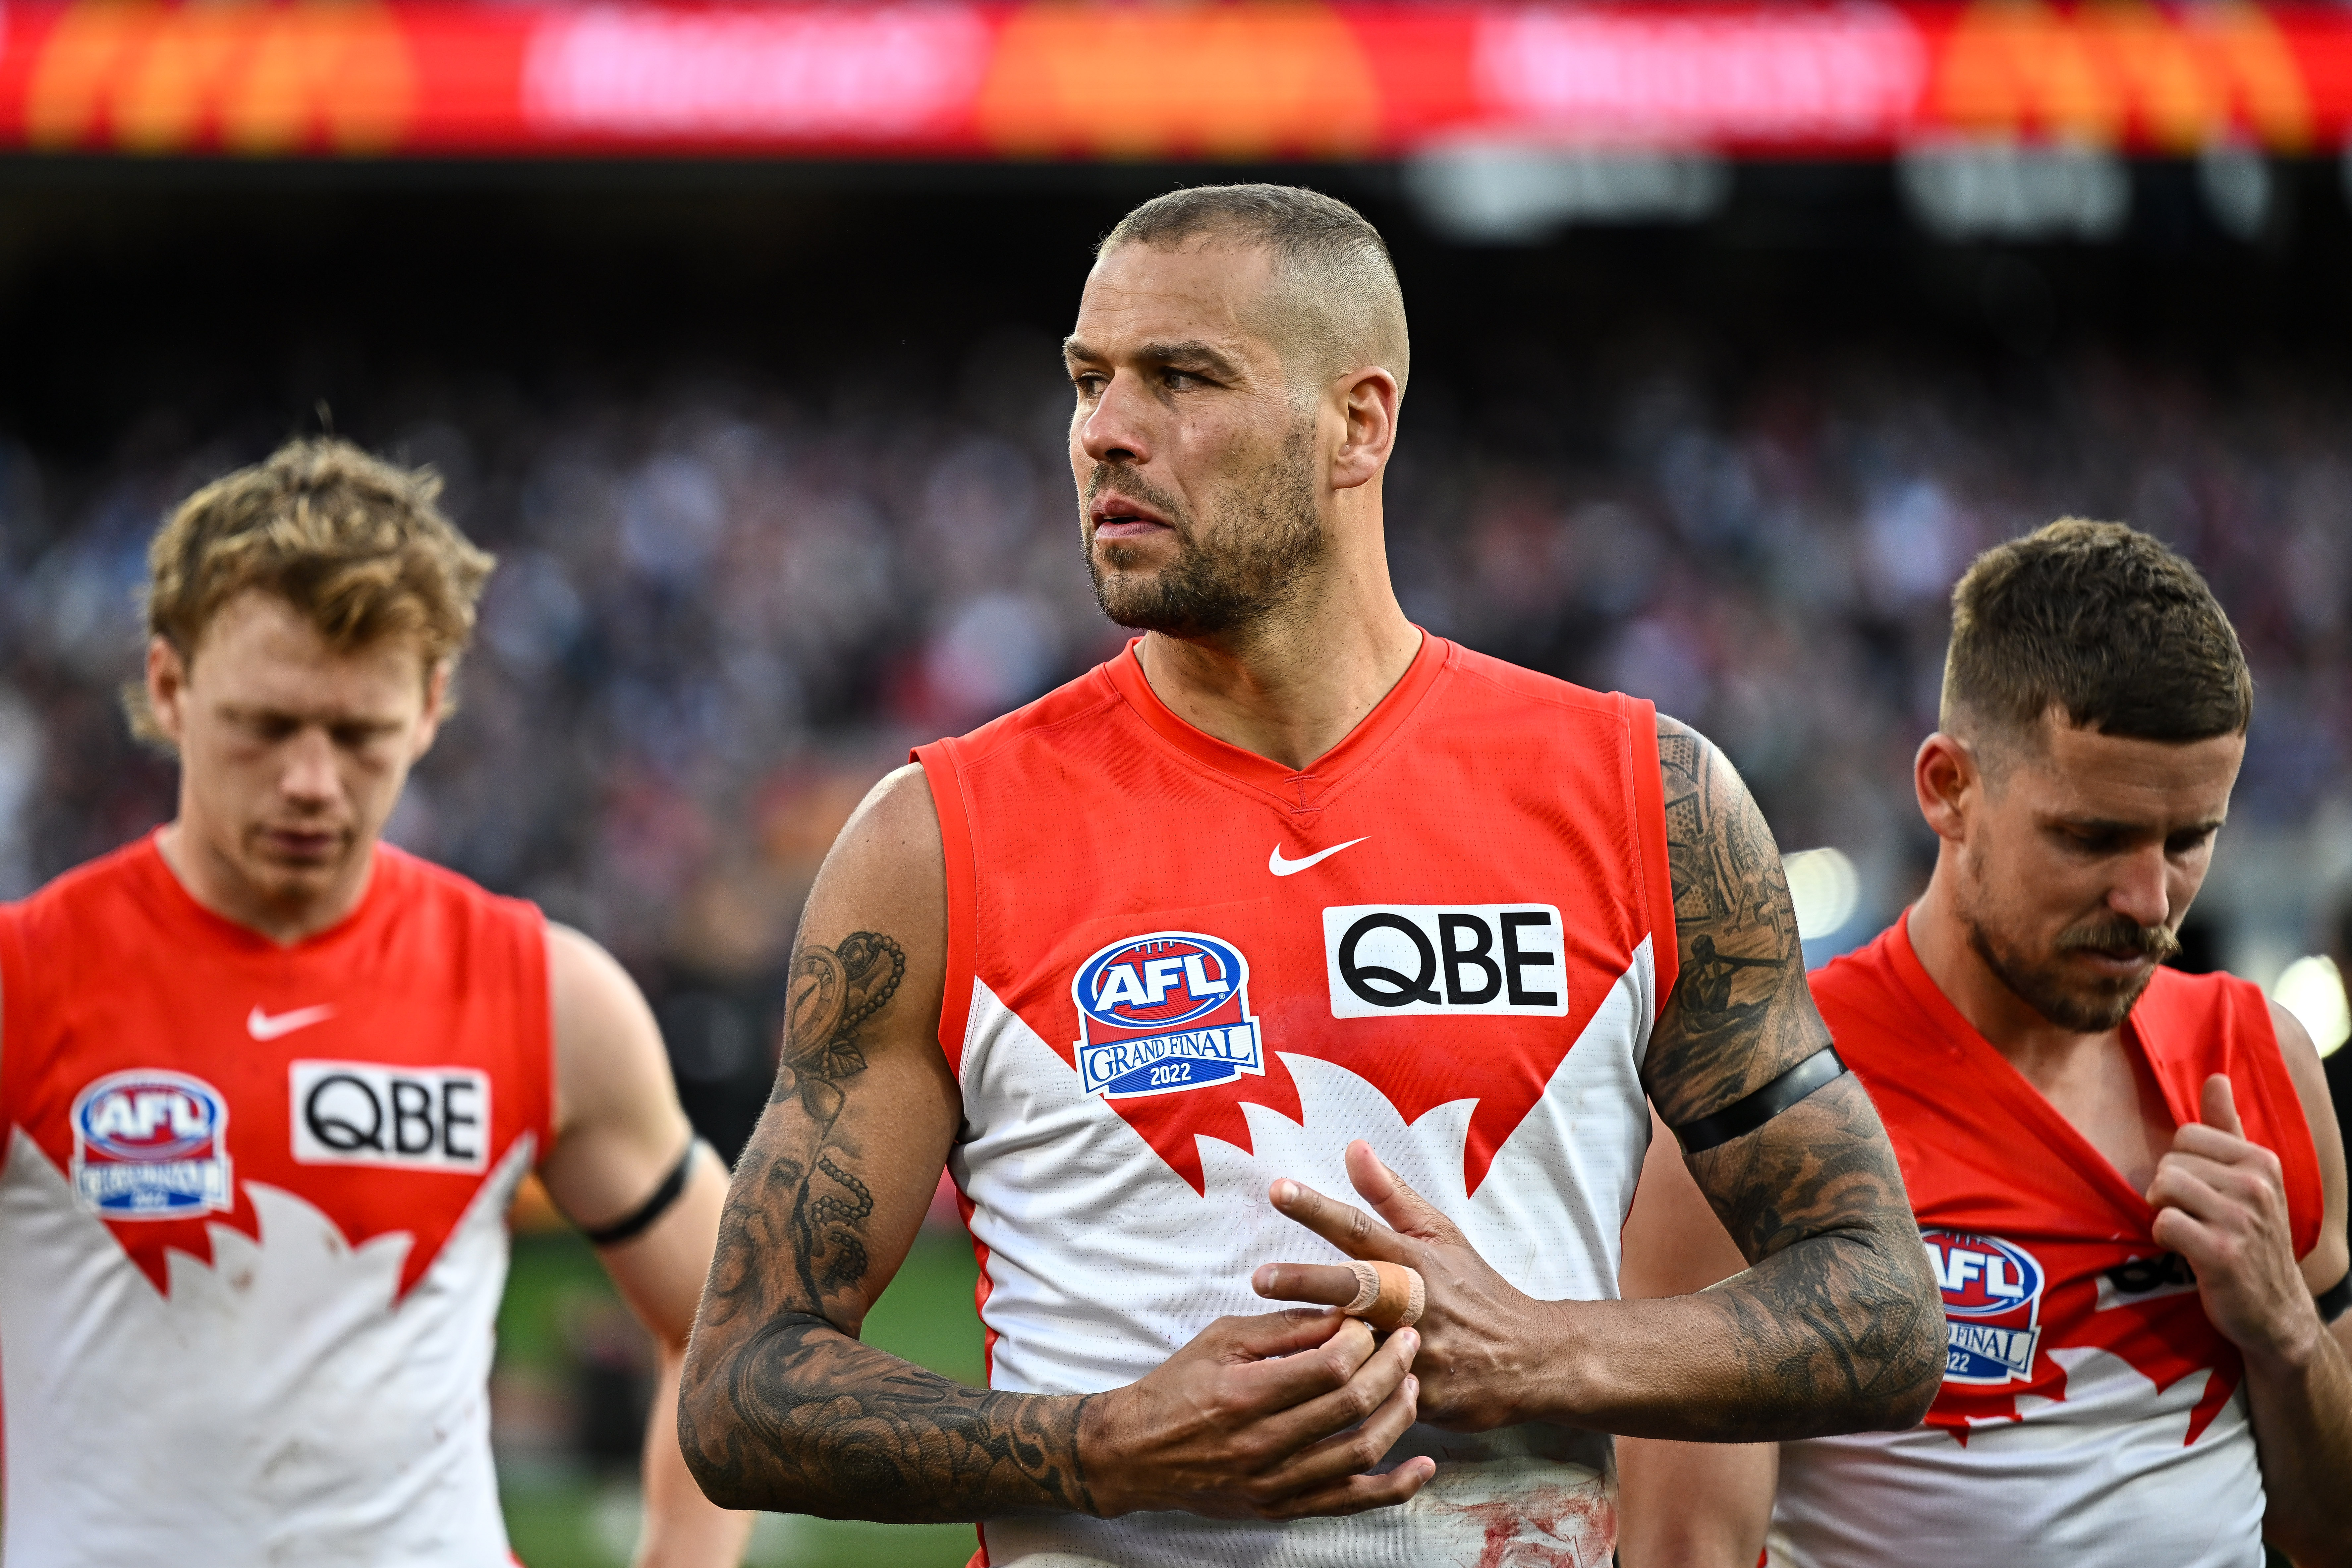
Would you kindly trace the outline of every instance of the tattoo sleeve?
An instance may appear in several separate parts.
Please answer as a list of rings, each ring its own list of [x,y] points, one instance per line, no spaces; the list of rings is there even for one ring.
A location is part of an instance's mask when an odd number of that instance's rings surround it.
[[[720,1505],[899,1521],[976,1520],[1021,1507],[1092,1510],[1076,1452],[1083,1399],[976,1391],[858,1342],[872,1262],[867,1226],[876,1207],[859,1111],[871,1103],[868,1055],[907,972],[906,953],[888,935],[860,930],[833,947],[803,944],[793,958],[784,1050],[770,1107],[735,1175],[686,1366],[678,1411],[681,1448],[704,1491]]]
[[[1943,1349],[1939,1304],[1894,1152],[1866,1093],[1849,1072],[1754,1131],[1689,1158],[1694,1177],[1753,1268],[1706,1294],[1721,1314],[1740,1362],[1739,1383],[1712,1435],[1729,1441],[1875,1426],[1907,1426],[1923,1413],[1940,1377]],[[1647,1089],[1665,1122],[1677,1126],[1734,1103],[1831,1041],[1806,984],[1802,952],[1778,850],[1760,813],[1728,763],[1697,732],[1661,715],[1658,733],[1680,969],[1643,1065]]]

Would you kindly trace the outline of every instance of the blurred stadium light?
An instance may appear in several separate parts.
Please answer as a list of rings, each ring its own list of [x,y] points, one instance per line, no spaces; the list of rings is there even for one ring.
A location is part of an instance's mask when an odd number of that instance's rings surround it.
[[[1706,153],[1632,149],[1547,149],[1463,143],[1418,153],[1403,168],[1404,185],[1434,231],[1470,243],[1538,241],[1573,223],[1697,222],[1717,212],[1729,190],[1731,172],[1721,158]]]
[[[2343,978],[2334,960],[2325,955],[2307,955],[2288,963],[2273,986],[2273,998],[2305,1025],[2323,1058],[2334,1055],[2352,1035],[2352,1005],[2348,1005]]]
[[[2041,147],[1995,142],[1917,146],[1903,152],[1898,163],[1902,188],[1912,211],[1928,230],[1948,239],[1998,238],[2010,240],[2104,239],[2119,233],[2130,213],[2130,175],[2120,159],[2105,150],[2084,146]]]
[[[1852,858],[1835,847],[1824,847],[1794,852],[1783,858],[1783,865],[1801,939],[1809,942],[1835,935],[1853,919],[1859,909],[1862,889],[1859,873]]]

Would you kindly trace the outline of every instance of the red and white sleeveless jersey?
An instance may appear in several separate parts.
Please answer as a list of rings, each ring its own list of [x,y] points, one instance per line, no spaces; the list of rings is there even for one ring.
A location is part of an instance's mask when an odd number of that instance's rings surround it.
[[[1812,989],[1843,1057],[1869,1089],[1895,1145],[1947,1309],[1948,1356],[1944,1384],[1923,1426],[1903,1434],[1864,1434],[1785,1444],[1769,1548],[1772,1563],[1815,1567],[1991,1563],[2070,1568],[2260,1568],[2264,1498],[2236,1348],[2210,1324],[2184,1260],[2152,1240],[2153,1211],[2116,1168],[1967,1022],[1921,966],[1901,920],[1870,945],[1813,974]],[[2177,1125],[2198,1121],[2204,1079],[2226,1072],[2248,1135],[2281,1158],[2298,1257],[2316,1243],[2322,1204],[2315,1148],[2260,990],[2238,979],[2160,969],[2126,1022],[2126,1046],[2143,1054]]]
[[[1609,1299],[1649,1122],[1637,1071],[1673,972],[1673,920],[1653,710],[1645,702],[1591,693],[1427,637],[1402,680],[1336,749],[1302,772],[1218,742],[1176,717],[1152,692],[1132,647],[1076,681],[966,737],[920,748],[943,835],[950,900],[948,982],[940,1037],[961,1083],[966,1121],[950,1161],[983,1268],[980,1293],[995,1388],[1055,1394],[1106,1390],[1144,1376],[1220,1315],[1273,1310],[1248,1285],[1261,1263],[1334,1259],[1332,1248],[1269,1207],[1269,1183],[1286,1175],[1352,1202],[1342,1151],[1360,1137],[1464,1229],[1501,1274],[1538,1298]],[[1409,1506],[1280,1528],[1165,1512],[1109,1521],[1043,1513],[992,1521],[982,1529],[983,1559],[999,1566],[1053,1552],[1120,1564],[1606,1563],[1614,1537],[1613,1465],[1606,1436],[1531,1425],[1473,1436],[1413,1427],[1390,1458],[1434,1455],[1436,1477]]]
[[[5,1416],[5,1561],[43,1566],[166,1563],[508,1564],[488,1439],[487,1375],[508,1258],[504,1210],[549,1131],[552,1048],[543,925],[536,910],[383,847],[360,908],[333,929],[288,948],[209,912],[181,887],[151,838],[76,870],[0,916],[0,1353]]]

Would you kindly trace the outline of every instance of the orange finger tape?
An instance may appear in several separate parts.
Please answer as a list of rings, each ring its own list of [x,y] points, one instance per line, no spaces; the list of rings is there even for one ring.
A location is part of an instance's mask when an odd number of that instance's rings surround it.
[[[1370,1326],[1383,1332],[1417,1323],[1425,1308],[1425,1285],[1420,1273],[1410,1267],[1385,1262],[1355,1261],[1349,1264],[1360,1282],[1356,1298],[1341,1309],[1346,1315],[1363,1319]]]

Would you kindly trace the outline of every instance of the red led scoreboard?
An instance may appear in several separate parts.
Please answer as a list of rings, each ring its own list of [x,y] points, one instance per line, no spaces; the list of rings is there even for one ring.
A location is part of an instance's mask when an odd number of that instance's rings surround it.
[[[961,158],[1335,158],[1397,156],[1454,142],[1707,149],[1765,155],[1870,155],[1923,142],[1995,137],[2168,153],[2232,142],[2283,152],[2335,150],[2352,129],[2352,10],[2222,3],[2168,7],[2121,0],[2066,9],[2034,3],[1727,5],[1222,4],[1192,7],[919,3],[866,5],[404,3],[401,0],[217,0],[187,5],[148,0],[0,0],[0,145],[24,152],[467,156],[663,154]]]

